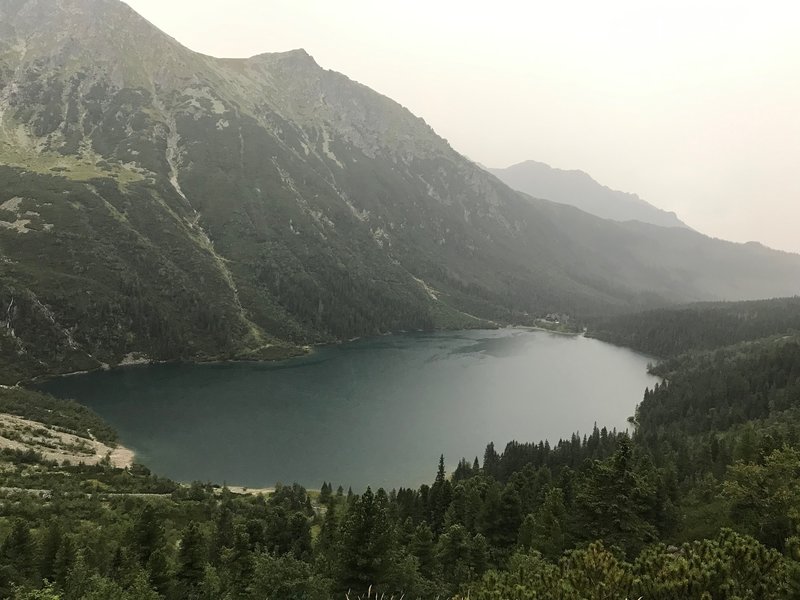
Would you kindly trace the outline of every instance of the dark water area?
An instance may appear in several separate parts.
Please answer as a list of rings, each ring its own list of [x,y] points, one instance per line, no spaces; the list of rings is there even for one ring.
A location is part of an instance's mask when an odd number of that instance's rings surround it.
[[[451,469],[461,457],[482,457],[486,444],[492,440],[500,451],[509,440],[555,442],[576,432],[589,433],[594,424],[623,430],[646,389],[658,380],[646,373],[648,357],[589,338],[516,329],[388,336],[318,349],[310,356],[274,363],[139,366],[53,379],[39,387],[57,396],[73,398],[93,409],[117,429],[124,444],[136,451],[136,459],[158,474],[187,482],[196,480],[259,487],[295,482],[317,489],[324,480],[352,488],[414,486],[433,479],[440,453]]]

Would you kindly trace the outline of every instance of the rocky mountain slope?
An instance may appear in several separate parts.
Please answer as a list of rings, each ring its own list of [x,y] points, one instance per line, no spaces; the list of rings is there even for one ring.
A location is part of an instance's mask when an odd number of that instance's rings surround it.
[[[487,321],[518,322],[540,313],[604,314],[679,301],[790,295],[800,288],[800,256],[712,240],[691,231],[604,221],[568,206],[525,198],[453,150],[427,124],[391,100],[335,72],[322,69],[302,50],[238,60],[207,57],[187,50],[117,0],[0,0],[0,382],[7,383],[42,373],[71,371],[141,359],[269,358],[300,352],[303,345],[397,330],[473,326]]]
[[[665,227],[688,227],[673,213],[662,210],[646,202],[637,195],[614,190],[599,183],[582,170],[564,170],[551,167],[544,163],[529,160],[504,168],[495,168],[487,170],[512,188],[537,198],[542,198],[576,207],[596,216],[617,221],[639,221]]]

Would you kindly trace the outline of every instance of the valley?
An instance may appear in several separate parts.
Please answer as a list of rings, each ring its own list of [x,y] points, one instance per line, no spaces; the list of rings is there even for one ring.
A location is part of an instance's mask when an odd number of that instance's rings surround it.
[[[800,594],[800,254],[710,237],[634,194],[611,190],[581,171],[563,171],[529,159],[506,169],[486,169],[467,157],[401,103],[320,64],[304,49],[223,59],[192,51],[119,0],[0,0],[0,597],[16,600],[393,600],[794,599]],[[728,179],[746,163],[737,155],[722,166],[691,152],[710,134],[693,128],[672,166],[687,177]],[[577,102],[552,151],[583,145],[571,136],[591,94]],[[552,116],[530,112],[513,134],[532,144]],[[717,144],[728,151],[764,146],[743,135]],[[768,197],[755,187],[747,191],[762,217]],[[470,88],[489,107],[502,93]],[[614,134],[613,159],[624,161],[624,139]],[[636,152],[652,152],[669,139],[654,139]],[[641,124],[634,111],[617,132]],[[470,123],[495,122],[479,109]],[[665,109],[671,101],[659,97],[647,103]],[[758,110],[753,132],[771,110]],[[725,136],[741,133],[725,121]]]

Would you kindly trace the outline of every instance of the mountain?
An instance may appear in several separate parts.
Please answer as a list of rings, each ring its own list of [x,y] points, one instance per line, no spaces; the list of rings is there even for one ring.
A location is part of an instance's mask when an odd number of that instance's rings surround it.
[[[503,169],[487,169],[510,187],[535,197],[573,206],[599,217],[616,221],[639,221],[665,227],[688,227],[674,213],[661,210],[643,200],[637,195],[614,190],[599,183],[583,171],[556,169],[544,163],[529,160]]]
[[[713,240],[690,230],[605,221],[568,206],[522,196],[451,148],[426,123],[395,102],[340,74],[323,69],[303,50],[238,59],[218,59],[189,51],[116,0],[0,0],[0,383],[48,373],[74,371],[139,360],[277,358],[304,351],[302,346],[391,331],[521,322],[551,310],[575,315],[608,314],[678,302],[791,295],[800,289],[800,257],[760,247]]]

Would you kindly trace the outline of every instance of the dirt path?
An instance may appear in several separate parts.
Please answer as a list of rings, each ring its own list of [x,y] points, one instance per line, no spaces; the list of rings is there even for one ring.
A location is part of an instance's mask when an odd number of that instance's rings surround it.
[[[255,488],[243,486],[233,486],[230,485],[226,486],[229,491],[235,494],[253,495],[257,495],[262,494],[268,496],[273,493],[274,493],[275,489],[274,487]],[[220,494],[222,490],[220,488],[219,492]]]

